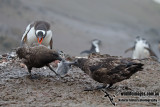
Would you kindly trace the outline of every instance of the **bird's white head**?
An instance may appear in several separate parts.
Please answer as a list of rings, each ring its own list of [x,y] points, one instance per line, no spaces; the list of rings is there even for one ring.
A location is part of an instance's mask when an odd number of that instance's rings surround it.
[[[36,30],[36,32],[35,33],[39,44],[41,44],[46,35],[46,31],[42,30]]]

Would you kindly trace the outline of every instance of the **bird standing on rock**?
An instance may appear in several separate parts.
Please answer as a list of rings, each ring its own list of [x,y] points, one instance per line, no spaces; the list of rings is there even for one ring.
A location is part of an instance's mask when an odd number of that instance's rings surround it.
[[[101,43],[101,41],[97,39],[93,39],[95,40],[92,40],[92,45],[90,50],[86,50],[81,52],[80,54],[84,54],[84,53],[88,54],[93,53],[99,53],[100,51],[99,46]]]
[[[27,46],[18,48],[16,51],[17,55],[21,60],[22,58],[23,63],[27,66],[28,70],[29,74],[30,72],[31,77],[32,77],[31,73],[32,67],[39,68],[43,67],[44,66],[48,66],[50,69],[51,70],[56,74],[57,74],[52,68],[49,64],[50,63],[57,60],[61,61],[62,59],[56,51],[49,49],[45,46],[41,45],[37,46],[29,47]]]
[[[90,54],[88,58],[78,58],[75,64],[74,65],[78,67],[87,74],[93,79],[98,82],[101,83],[103,83],[103,86],[97,87],[94,89],[109,88],[114,84],[118,82],[122,81],[126,79],[129,79],[132,75],[138,71],[140,71],[144,68],[141,67],[144,65],[137,60],[135,60],[128,58],[120,58],[115,56],[111,56],[106,54],[105,55],[95,54]],[[108,83],[109,85],[110,86],[106,87]],[[92,89],[86,89],[89,90],[94,90]]]
[[[132,58],[135,59],[142,59],[149,58],[151,56],[156,58],[157,60],[157,56],[156,55],[152,50],[149,43],[145,40],[147,39],[142,38],[138,36],[137,35],[134,46],[126,50],[125,53],[127,53],[129,51],[133,51],[133,53]]]
[[[34,43],[38,43],[48,47],[48,48],[52,49],[53,42],[52,37],[52,31],[50,29],[50,24],[48,22],[42,21],[36,21],[34,22],[33,22],[27,26],[26,30],[23,35],[21,41],[21,46],[24,46],[22,45],[27,44],[29,46]]]

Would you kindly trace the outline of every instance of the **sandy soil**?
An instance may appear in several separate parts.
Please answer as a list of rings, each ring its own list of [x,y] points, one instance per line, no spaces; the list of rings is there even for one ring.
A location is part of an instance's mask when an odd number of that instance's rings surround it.
[[[85,74],[78,68],[73,67],[66,76],[62,78],[56,77],[54,73],[48,69],[33,69],[31,74],[36,75],[37,79],[30,79],[28,75],[29,75],[26,68],[22,66],[21,61],[17,59],[13,59],[8,61],[2,57],[0,65],[0,106],[50,106],[85,107],[101,107],[112,106],[112,105],[108,98],[103,96],[106,95],[100,90],[91,91],[87,92],[83,90],[86,88],[95,87],[100,84],[91,79],[88,75]],[[152,60],[148,59],[141,62],[145,64],[144,70],[139,72],[134,75],[129,79],[121,82],[114,85],[115,88],[111,90],[108,90],[109,94],[113,97],[118,106],[124,107],[125,106],[160,106],[160,102],[158,101],[146,102],[148,101],[138,102],[127,101],[129,102],[119,101],[119,99],[153,99],[160,100],[160,95],[157,96],[153,95],[149,96],[122,96],[121,93],[129,91],[136,92],[157,92],[160,94],[160,82],[159,84],[160,76],[160,64]]]

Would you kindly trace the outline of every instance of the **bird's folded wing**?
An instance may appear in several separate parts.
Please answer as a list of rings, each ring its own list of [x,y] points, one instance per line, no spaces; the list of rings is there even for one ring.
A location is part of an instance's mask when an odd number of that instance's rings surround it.
[[[153,56],[157,58],[156,54],[149,48],[144,47],[146,48],[144,49],[147,49],[149,52],[151,57],[152,56]]]
[[[128,51],[133,51],[135,48],[135,46],[134,46],[130,48],[126,50],[125,49],[125,53],[130,52]]]
[[[25,31],[22,37],[21,41],[21,45],[25,44],[24,43],[27,39],[27,35],[28,33],[34,25],[34,22],[31,23],[27,26]]]

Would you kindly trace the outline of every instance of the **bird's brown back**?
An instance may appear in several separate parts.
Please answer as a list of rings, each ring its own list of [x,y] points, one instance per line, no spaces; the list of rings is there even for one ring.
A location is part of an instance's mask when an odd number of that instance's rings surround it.
[[[128,79],[131,75],[140,70],[142,70],[142,68],[143,64],[139,63],[141,62],[137,60],[133,60],[129,58],[124,58],[111,56],[106,54],[107,55],[97,55],[99,54],[90,56],[89,57],[88,59],[79,59],[80,64],[80,68],[92,78],[97,81],[103,83],[114,83],[119,82],[125,79]]]
[[[24,56],[21,58],[24,58],[28,65],[34,67],[42,67],[52,62],[53,61],[57,60],[61,60],[60,56],[59,55],[56,51],[49,49],[46,47],[42,45],[38,46],[36,46],[25,48],[26,47],[22,47],[22,50],[24,51],[18,52],[22,54],[22,52]]]

